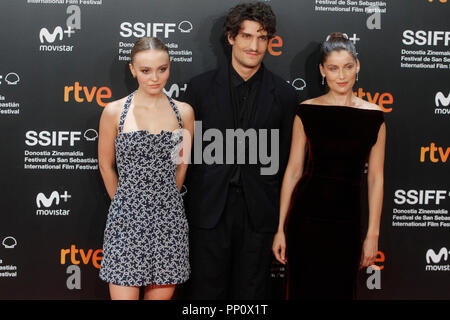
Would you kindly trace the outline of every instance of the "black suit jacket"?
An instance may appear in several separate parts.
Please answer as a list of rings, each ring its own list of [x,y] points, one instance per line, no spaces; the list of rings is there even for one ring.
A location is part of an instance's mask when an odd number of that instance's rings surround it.
[[[193,142],[193,148],[191,154],[191,164],[189,165],[185,182],[188,191],[184,197],[187,216],[190,224],[200,228],[212,228],[217,224],[225,206],[230,181],[233,171],[233,164],[226,164],[226,150],[225,141],[226,129],[234,129],[233,110],[230,92],[229,65],[225,65],[219,69],[204,73],[193,78],[189,83],[183,100],[190,104],[194,108],[196,121],[202,121],[202,131],[196,130],[194,134],[194,140],[198,139],[203,140],[200,135],[210,128],[215,128],[221,131],[224,138],[223,149],[224,159],[223,164],[205,164],[202,159],[202,164],[195,164],[194,153],[202,154],[205,147],[212,142],[208,141],[201,143],[201,150]],[[250,128],[258,129],[268,129],[267,137],[270,142],[270,129],[279,129],[279,167],[276,175],[261,175],[260,168],[268,165],[262,165],[258,159],[258,164],[249,164],[248,158],[241,169],[241,180],[251,222],[257,232],[275,232],[278,226],[280,189],[289,154],[293,121],[297,104],[296,92],[286,81],[272,73],[262,65],[264,71],[253,119],[250,123]]]

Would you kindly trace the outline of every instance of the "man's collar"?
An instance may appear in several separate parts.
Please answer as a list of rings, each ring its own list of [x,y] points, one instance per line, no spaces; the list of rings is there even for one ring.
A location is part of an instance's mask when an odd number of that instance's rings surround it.
[[[249,84],[258,81],[262,79],[263,69],[264,69],[264,65],[262,64],[254,75],[246,81],[239,75],[230,62],[229,68],[230,72],[230,82],[233,87],[236,87],[246,82]]]

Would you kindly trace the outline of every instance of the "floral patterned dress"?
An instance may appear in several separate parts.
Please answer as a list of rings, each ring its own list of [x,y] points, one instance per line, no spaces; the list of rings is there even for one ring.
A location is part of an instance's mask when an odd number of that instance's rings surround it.
[[[133,94],[128,96],[121,115],[118,130],[118,135],[115,141],[117,166],[119,178],[117,190],[110,206],[104,234],[103,253],[99,278],[109,283],[124,286],[165,285],[183,283],[188,279],[190,273],[188,239],[188,225],[183,205],[182,194],[178,191],[176,180],[177,161],[182,139],[182,130],[170,131],[163,130],[158,134],[152,134],[145,130],[123,132],[123,127]],[[177,117],[180,129],[182,129],[182,121],[178,110],[172,99],[168,97],[171,106]]]

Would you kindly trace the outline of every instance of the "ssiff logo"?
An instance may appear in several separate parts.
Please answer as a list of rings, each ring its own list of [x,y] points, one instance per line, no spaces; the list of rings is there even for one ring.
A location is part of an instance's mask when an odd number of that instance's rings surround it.
[[[14,237],[10,236],[8,236],[3,239],[2,244],[6,249],[14,249],[17,245],[17,241]]]
[[[192,31],[193,27],[192,23],[189,21],[185,20],[181,22],[180,22],[178,26],[178,29],[183,33],[190,33]]]
[[[120,36],[125,38],[134,37],[138,38],[143,37],[164,37],[165,39],[169,38],[171,33],[175,33],[177,25],[176,23],[162,23],[158,22],[150,23],[138,22],[134,23],[128,22],[122,22],[120,25]],[[178,30],[182,33],[190,33],[194,27],[190,21],[185,20],[178,23]]]
[[[18,74],[14,72],[10,72],[4,77],[4,81],[5,81],[7,85],[16,85],[19,83],[20,79],[19,75]],[[1,74],[0,77],[0,85],[2,82],[3,77]]]
[[[418,204],[423,205],[440,205],[442,201],[446,201],[448,194],[450,197],[450,191],[444,190],[417,190],[413,189],[407,190],[401,189],[397,189],[394,193],[394,203],[398,205],[414,205]]]
[[[25,144],[29,146],[50,146],[54,147],[59,146],[65,146],[70,145],[71,147],[75,146],[77,141],[81,141],[82,131],[40,131],[30,130],[25,133]],[[90,128],[85,131],[83,135],[86,141],[94,141],[98,138],[98,134],[97,130]],[[52,155],[55,155],[56,151],[53,151]],[[26,151],[24,155],[29,155]]]
[[[306,83],[302,78],[297,78],[293,80],[291,84],[293,86],[295,90],[300,91],[304,90],[307,84]],[[289,81],[286,82],[290,83]]]
[[[25,141],[26,145],[30,146],[34,146],[38,145],[43,146],[53,146],[53,147],[66,145],[75,146],[75,142],[81,140],[81,136],[82,132],[80,131],[39,131],[30,130],[25,133]]]

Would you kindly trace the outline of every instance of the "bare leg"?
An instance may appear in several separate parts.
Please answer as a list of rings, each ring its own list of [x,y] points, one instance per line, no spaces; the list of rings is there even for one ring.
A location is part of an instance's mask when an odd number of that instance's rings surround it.
[[[123,286],[115,285],[110,283],[109,286],[111,300],[139,300],[139,287]]]
[[[172,297],[176,287],[176,285],[162,285],[158,286],[154,285],[150,285],[152,286],[147,286],[145,289],[144,300],[170,300]]]

